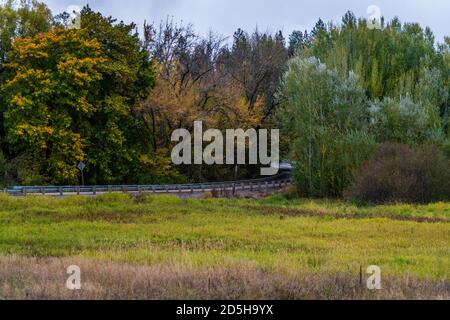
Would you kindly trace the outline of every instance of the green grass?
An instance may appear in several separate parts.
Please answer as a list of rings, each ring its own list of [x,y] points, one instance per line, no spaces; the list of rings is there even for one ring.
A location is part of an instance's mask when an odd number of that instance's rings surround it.
[[[106,195],[93,198],[76,197],[68,198],[12,198],[0,194],[0,256],[65,257],[78,257],[132,264],[180,264],[192,267],[234,266],[247,262],[253,263],[269,272],[278,272],[294,275],[359,271],[360,266],[379,265],[385,275],[407,275],[429,279],[450,279],[450,203],[442,203],[425,206],[396,205],[373,207],[359,207],[338,201],[285,200],[275,197],[264,200],[229,200],[225,199],[185,200],[167,196],[134,198],[124,195]]]

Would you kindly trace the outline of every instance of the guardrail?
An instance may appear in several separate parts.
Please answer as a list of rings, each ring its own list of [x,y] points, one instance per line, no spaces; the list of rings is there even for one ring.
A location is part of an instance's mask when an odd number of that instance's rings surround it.
[[[262,191],[272,189],[279,189],[287,186],[292,183],[292,179],[289,175],[284,174],[268,178],[260,179],[223,182],[192,184],[158,185],[120,185],[98,186],[18,186],[11,189],[5,189],[3,192],[13,196],[42,195],[60,196],[71,195],[95,195],[107,193],[135,193],[139,194],[144,193],[165,194],[188,193],[211,192],[216,190],[225,191]]]

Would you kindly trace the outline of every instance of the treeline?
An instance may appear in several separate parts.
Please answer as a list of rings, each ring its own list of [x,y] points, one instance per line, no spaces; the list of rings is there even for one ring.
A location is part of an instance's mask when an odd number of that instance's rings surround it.
[[[312,36],[297,32],[290,40],[296,55],[288,62],[288,69],[280,85],[280,106],[277,111],[280,126],[284,132],[286,150],[297,164],[296,173],[297,189],[301,196],[326,197],[339,197],[344,194],[353,199],[376,202],[395,201],[423,202],[450,199],[450,39],[446,37],[445,44],[437,44],[430,29],[423,29],[417,24],[402,24],[397,18],[389,22],[382,21],[381,29],[368,29],[366,20],[358,19],[350,11],[344,17],[341,25],[337,26],[319,21]]]
[[[326,24],[320,20],[310,32],[294,31],[286,40],[282,33],[236,31],[231,39],[212,33],[205,38],[196,34],[191,25],[178,24],[169,19],[158,24],[145,24],[142,35],[138,35],[135,24],[128,25],[85,8],[81,13],[81,29],[71,29],[68,13],[53,16],[44,4],[31,0],[14,7],[12,0],[0,7],[0,184],[76,184],[80,183],[76,163],[85,161],[87,183],[96,184],[196,181],[249,177],[258,173],[258,168],[240,167],[238,171],[229,166],[172,166],[170,159],[172,131],[178,128],[192,129],[195,120],[201,120],[209,128],[280,128],[283,133],[283,156],[296,162],[297,190],[304,196],[341,196],[357,178],[354,174],[364,166],[378,145],[387,142],[401,143],[413,147],[431,144],[449,154],[449,99],[450,41],[437,45],[431,31],[416,24],[403,24],[397,19],[383,23],[380,30],[367,28],[367,21],[347,12],[340,25]]]
[[[78,184],[80,180],[76,165],[81,160],[87,164],[85,175],[89,184],[138,183],[150,183],[223,179],[252,176],[258,168],[239,168],[237,175],[234,167],[225,166],[209,167],[199,166],[173,167],[170,158],[172,131],[178,128],[192,128],[194,120],[202,120],[206,126],[217,128],[243,128],[267,126],[276,107],[275,95],[288,58],[282,34],[273,35],[256,31],[252,35],[238,29],[230,47],[225,38],[212,34],[203,38],[194,33],[192,26],[178,24],[169,19],[158,25],[145,24],[143,35],[138,35],[135,24],[128,25],[97,13],[86,7],[81,11],[81,29],[69,29],[70,19],[67,13],[53,16],[45,5],[34,0],[24,1],[16,8],[11,0],[0,8],[1,127],[0,180],[2,184]]]

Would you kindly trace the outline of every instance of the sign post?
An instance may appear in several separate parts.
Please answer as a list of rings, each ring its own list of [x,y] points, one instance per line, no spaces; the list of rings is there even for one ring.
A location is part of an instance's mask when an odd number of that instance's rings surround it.
[[[85,162],[79,162],[77,166],[78,170],[79,169],[81,173],[82,186],[84,186],[84,170],[86,166],[84,163]]]

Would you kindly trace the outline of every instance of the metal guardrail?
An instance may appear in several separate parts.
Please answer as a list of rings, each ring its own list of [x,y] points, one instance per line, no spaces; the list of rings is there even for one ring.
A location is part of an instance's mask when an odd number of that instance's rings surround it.
[[[11,189],[6,189],[2,192],[14,196],[41,195],[53,195],[57,196],[72,195],[95,195],[107,193],[143,193],[166,194],[187,193],[210,192],[215,190],[240,191],[253,191],[273,189],[277,189],[282,188],[292,183],[292,178],[287,174],[283,174],[275,176],[261,179],[209,183],[191,184],[157,185],[120,185],[98,186],[17,186]]]

